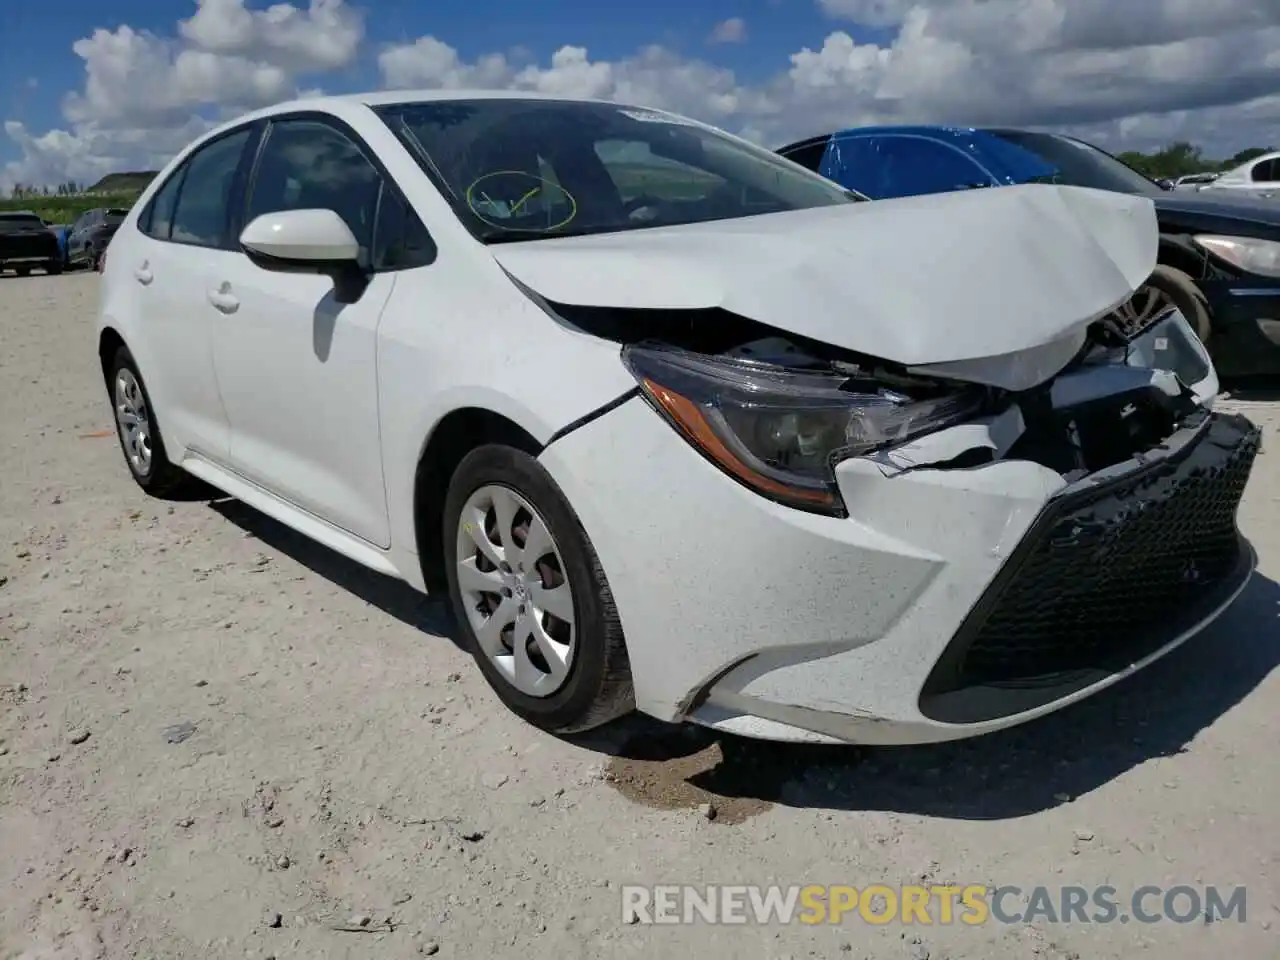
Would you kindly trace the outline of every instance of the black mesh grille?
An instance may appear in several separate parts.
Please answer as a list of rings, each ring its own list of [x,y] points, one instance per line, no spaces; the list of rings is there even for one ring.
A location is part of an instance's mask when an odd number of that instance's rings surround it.
[[[963,645],[953,666],[951,687],[1046,679],[1074,671],[1114,668],[1117,659],[1145,655],[1138,647],[1154,638],[1167,642],[1169,627],[1221,589],[1239,568],[1242,548],[1235,515],[1260,444],[1260,431],[1244,418],[1215,416],[1209,429],[1183,451],[1113,483],[1061,499],[1043,514],[1021,549],[979,605],[956,643]]]

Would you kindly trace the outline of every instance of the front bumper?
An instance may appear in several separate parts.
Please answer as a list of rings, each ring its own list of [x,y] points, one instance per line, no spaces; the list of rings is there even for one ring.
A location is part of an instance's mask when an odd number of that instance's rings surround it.
[[[1280,373],[1280,282],[1254,277],[1230,279],[1209,279],[1197,281],[1206,298],[1213,320],[1212,333],[1209,344],[1219,374],[1224,377],[1264,376]]]
[[[814,516],[766,501],[720,474],[638,397],[550,445],[540,457],[576,509],[608,576],[627,639],[638,708],[665,721],[686,719],[745,735],[775,739],[890,744],[955,739],[1014,725],[1080,699],[1150,662],[1212,619],[1242,590],[1255,563],[1252,550],[1236,531],[1235,509],[1257,449],[1258,432],[1243,418],[1209,414],[1172,437],[1166,450],[1068,486],[1060,474],[1030,461],[1005,459],[967,470],[918,466],[896,471],[864,458],[844,462],[837,472],[849,519]]]

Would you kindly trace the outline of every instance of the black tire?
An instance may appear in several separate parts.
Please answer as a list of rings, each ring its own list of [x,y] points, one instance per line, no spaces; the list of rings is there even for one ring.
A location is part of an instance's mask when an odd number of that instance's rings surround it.
[[[629,662],[621,626],[606,575],[579,519],[553,479],[533,457],[510,446],[493,444],[479,447],[464,458],[451,478],[443,513],[443,546],[451,605],[465,643],[492,688],[507,707],[528,722],[544,730],[562,735],[596,728],[635,709]],[[461,513],[470,495],[485,485],[506,486],[520,495],[542,516],[560,554],[565,577],[575,601],[576,646],[567,677],[559,689],[547,697],[530,696],[512,686],[481,649],[467,615],[460,589],[455,559]]]
[[[29,276],[31,272],[31,268],[26,266],[21,266],[14,268],[17,277],[25,277]]]
[[[167,456],[159,424],[144,380],[131,353],[124,347],[119,347],[106,373],[106,385],[112,410],[112,418],[117,427],[116,432],[122,455],[132,477],[139,486],[150,495],[160,497],[177,491],[188,483],[190,478],[187,473],[171,463]],[[151,455],[150,462],[145,472],[139,470],[130,459],[124,431],[116,415],[115,385],[120,370],[128,370],[136,381],[146,407],[151,433]]]
[[[51,261],[45,265],[45,272],[49,275],[60,275],[63,271],[63,265],[61,261]]]
[[[1207,300],[1193,279],[1185,272],[1164,264],[1159,264],[1146,284],[1164,294],[1181,312],[1203,343],[1207,343],[1211,334],[1211,315]]]

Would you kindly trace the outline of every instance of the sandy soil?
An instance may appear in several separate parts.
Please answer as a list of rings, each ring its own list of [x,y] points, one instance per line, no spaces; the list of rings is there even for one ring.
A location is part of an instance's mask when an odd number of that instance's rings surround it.
[[[1234,609],[1212,630],[1117,690],[1026,728],[976,741],[927,749],[799,751],[715,739],[634,720],[584,742],[565,743],[522,724],[502,709],[456,644],[439,606],[319,549],[235,502],[151,501],[131,483],[113,435],[92,332],[97,276],[0,278],[0,873],[0,939],[5,957],[128,958],[672,957],[1091,958],[1273,957],[1280,939],[1280,765],[1274,756],[1279,678],[1280,475],[1274,448],[1257,462],[1242,518],[1261,555],[1261,570]],[[1246,923],[873,927],[853,918],[836,927],[664,927],[622,924],[619,885],[630,883],[769,883],[1111,884],[1123,894],[1145,884],[1248,885]],[[1263,399],[1237,403],[1274,433],[1278,409]]]

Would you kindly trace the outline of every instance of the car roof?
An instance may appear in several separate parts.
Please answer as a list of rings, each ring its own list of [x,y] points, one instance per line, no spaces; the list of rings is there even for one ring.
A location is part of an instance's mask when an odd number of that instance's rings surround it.
[[[33,210],[10,210],[8,211],[0,211],[0,218],[22,218],[39,217]]]
[[[954,125],[931,125],[927,124],[899,125],[886,124],[857,127],[844,128],[789,143],[778,150],[790,150],[800,147],[816,144],[827,139],[838,139],[878,135],[896,135],[917,136],[941,140],[962,139],[976,132],[983,132],[994,136],[1030,132],[1016,128],[977,127]],[[1054,136],[1062,136],[1058,134],[1050,134]]]
[[[531,91],[512,90],[424,89],[407,89],[362,92],[301,98],[272,105],[238,118],[233,123],[252,117],[258,118],[302,110],[322,110],[356,104],[375,107],[404,103],[429,102],[449,102],[469,100],[531,100],[588,103],[611,103],[611,101],[580,97],[564,96]]]
[[[319,111],[341,117],[353,107],[377,107],[403,103],[436,102],[454,102],[472,100],[531,100],[555,102],[614,105],[670,113],[639,104],[626,104],[600,99],[564,96],[531,91],[512,90],[424,89],[377,91],[307,97],[281,102],[240,115],[221,123],[189,143],[173,160],[186,156],[195,148],[239,126],[284,114],[309,111]],[[149,187],[163,178],[158,176]]]

